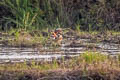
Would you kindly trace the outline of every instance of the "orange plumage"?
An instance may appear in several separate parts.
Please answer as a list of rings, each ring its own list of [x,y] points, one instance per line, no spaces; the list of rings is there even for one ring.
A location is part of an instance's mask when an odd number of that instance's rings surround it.
[[[55,41],[56,42],[60,45],[63,39],[61,32],[61,30],[54,30],[56,31],[52,32],[52,36]]]

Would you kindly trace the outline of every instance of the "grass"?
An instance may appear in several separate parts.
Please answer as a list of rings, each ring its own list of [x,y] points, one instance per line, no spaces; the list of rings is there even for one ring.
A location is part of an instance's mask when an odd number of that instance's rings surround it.
[[[31,27],[34,22],[35,20],[36,22],[37,13],[38,11],[35,10],[31,8],[29,5],[31,5],[30,2],[31,1],[25,0],[20,1],[22,0],[14,0],[16,1],[9,0],[5,0],[1,2],[1,4],[8,7],[11,11],[14,16],[15,14],[16,19],[12,18],[8,18],[6,17],[3,19],[7,19],[5,20],[10,21],[16,23],[18,28],[20,27],[24,29],[28,29],[26,28]],[[35,12],[33,11],[37,11]],[[22,4],[24,5],[21,5]]]
[[[119,31],[119,22],[116,21],[120,21],[115,17],[119,17],[119,15],[115,15],[114,17],[107,16],[105,15],[109,15],[114,8],[115,10],[111,13],[115,14],[119,14],[118,8],[120,5],[118,4],[120,1],[116,1],[112,0],[107,2],[109,3],[104,3],[105,1],[96,3],[96,1],[90,2],[81,1],[81,2],[74,1],[69,4],[69,0],[64,1],[62,0],[58,1],[54,0],[50,1],[51,0],[43,0],[45,1],[39,0],[3,0],[0,2],[1,10],[1,27],[0,29],[4,28],[7,30],[12,27],[12,28],[14,27],[18,29],[21,28],[21,29],[30,30],[34,29],[41,30],[42,28],[57,27],[66,27],[73,28],[76,26],[77,30],[84,30],[90,32],[91,32],[94,30],[102,30],[100,31],[107,30],[113,30]],[[75,7],[75,9],[74,9],[70,7]],[[113,7],[114,5],[118,5],[114,7]],[[6,13],[6,14],[3,13],[7,12]],[[90,7],[85,7],[88,6]],[[7,27],[8,29],[5,28]],[[87,6],[84,6],[85,5]]]
[[[19,70],[20,68],[20,70],[24,69],[27,70],[32,69],[36,69],[45,71],[51,69],[52,70],[53,69],[57,69],[61,68],[62,70],[63,67],[67,69],[67,68],[71,67],[68,65],[72,64],[75,68],[76,67],[79,65],[81,65],[81,63],[86,62],[84,63],[91,64],[95,62],[105,62],[103,61],[107,60],[107,56],[99,53],[89,52],[85,52],[87,53],[81,54],[78,58],[74,58],[68,61],[67,60],[67,64],[66,62],[64,58],[65,57],[63,57],[61,62],[59,63],[56,59],[51,62],[42,62],[44,63],[39,62],[35,62],[34,60],[30,62],[19,63],[11,64],[1,64],[0,66],[0,70]],[[73,65],[77,65],[75,66]]]
[[[2,38],[3,37],[2,43],[8,45],[8,46],[23,47],[35,47],[40,48],[44,46],[45,47],[46,46],[52,49],[56,49],[56,48],[60,47],[56,42],[56,41],[51,38],[51,33],[52,29],[44,29],[40,31],[38,30],[32,30],[18,29],[11,29],[11,30],[6,32],[6,36],[8,36],[8,38],[6,38],[3,34]]]
[[[107,56],[101,54],[96,52],[86,52],[86,53],[81,55],[81,58],[84,58],[81,60],[86,60],[84,61],[90,63],[102,61],[105,62],[103,61],[107,59]]]
[[[57,43],[51,39],[51,30],[52,32],[53,28],[52,29],[50,28],[44,29],[40,31],[38,30],[32,30],[18,29],[13,29],[15,28],[11,29],[5,33],[6,36],[10,36],[8,40],[8,44],[7,42],[8,45],[17,46],[46,46],[48,42],[49,43],[51,44],[48,46],[56,48],[57,47]],[[96,42],[98,42],[106,40],[110,41],[109,40],[112,39],[111,41],[116,41],[114,40],[118,41],[117,38],[118,40],[117,36],[119,35],[119,32],[107,31],[105,33],[101,34],[101,32],[95,31],[89,32],[76,30],[74,31],[67,28],[63,28],[63,35],[66,35],[67,31],[68,32],[72,33],[71,32],[77,33],[76,36],[78,36],[83,39],[85,38],[90,39]],[[94,48],[95,45],[93,44],[88,44],[88,46],[86,47],[90,48]],[[7,41],[6,39],[2,41]],[[46,35],[48,36],[44,36],[44,34]],[[3,31],[2,34],[4,35]],[[68,35],[70,34],[67,34],[67,36]],[[4,36],[3,37],[4,39]]]
[[[41,45],[45,45],[49,38],[50,38],[49,34],[51,34],[46,31],[45,31],[41,30],[43,31],[33,30],[33,31],[21,29],[12,29],[6,33],[6,37],[7,35],[9,39],[7,39],[9,40],[5,39],[9,42],[5,43],[11,46],[31,46],[31,47],[36,45],[37,46]],[[45,32],[43,33],[47,34],[47,36],[43,36],[42,32]],[[4,37],[4,36],[5,35],[1,36]]]
[[[118,76],[120,75],[115,75],[120,73],[119,59],[115,59],[108,57],[105,55],[98,53],[91,52],[87,52],[85,53],[80,55],[79,57],[75,58],[66,61],[65,62],[64,57],[61,62],[57,61],[58,60],[54,60],[51,62],[37,62],[33,61],[29,62],[19,63],[0,64],[0,75],[1,75],[0,79],[2,78],[6,79],[5,78],[4,76],[11,77],[13,78],[9,80],[14,80],[14,78],[19,78],[23,77],[26,78],[25,76],[27,75],[28,76],[31,78],[42,78],[44,79],[42,80],[47,80],[43,78],[45,78],[52,80],[52,78],[56,77],[56,79],[62,80],[64,77],[64,79],[68,76],[69,76],[68,79],[73,78],[77,79],[77,77],[82,78],[82,79],[80,80],[84,80],[83,78],[90,78],[94,80],[107,80],[105,79],[114,80],[118,80],[114,78],[120,77]],[[94,79],[98,77],[100,78],[96,79]],[[28,80],[30,79],[26,79],[24,80]],[[106,77],[109,76],[111,77]],[[104,79],[101,79],[102,78]]]
[[[54,8],[52,8],[52,6],[51,1],[47,0],[44,0],[41,4],[41,1],[39,0],[14,0],[16,1],[10,0],[5,0],[0,2],[0,6],[2,6],[8,8],[8,10],[12,15],[13,16],[9,16],[5,17],[7,16],[2,17],[2,21],[5,21],[6,28],[13,28],[13,26],[9,26],[9,24],[15,24],[14,28],[15,26],[18,29],[33,30],[39,30],[48,28],[52,27],[56,27],[56,24],[58,28],[60,25],[60,23],[57,16],[56,17],[55,19],[54,14],[55,16]],[[53,0],[53,4],[57,6],[58,7],[59,7],[55,0]],[[7,31],[10,29],[6,29]],[[53,18],[54,17],[54,20]]]
[[[108,64],[112,62],[114,64],[118,64],[119,63],[119,60],[118,58],[117,61],[113,59],[113,60],[110,59],[112,58],[108,58],[107,55],[100,54],[100,53],[91,52],[87,52],[85,53],[80,55],[79,57],[75,58],[65,61],[64,58],[65,57],[63,57],[61,62],[57,61],[56,59],[51,62],[46,62],[48,61],[44,62],[35,62],[34,60],[30,62],[19,63],[15,63],[11,64],[12,63],[8,64],[1,64],[0,66],[0,70],[25,70],[34,69],[46,71],[46,70],[50,70],[63,69],[63,68],[66,69],[71,69],[82,66],[84,65],[85,68],[85,65],[83,64],[89,64],[87,65],[91,64],[93,65],[98,64],[100,63],[102,67],[102,64],[101,63],[112,65],[112,64]],[[111,61],[114,61],[118,62],[118,63],[114,63]],[[98,67],[100,66],[95,65]],[[107,60],[107,64],[106,62]]]

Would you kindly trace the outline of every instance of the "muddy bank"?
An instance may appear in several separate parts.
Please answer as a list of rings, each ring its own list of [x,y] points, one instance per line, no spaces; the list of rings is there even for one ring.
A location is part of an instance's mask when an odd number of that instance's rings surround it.
[[[21,63],[8,63],[0,64],[0,80],[119,80],[120,78],[120,68],[119,61],[120,63],[120,56],[118,56],[119,58],[115,59],[116,58],[109,57],[105,55],[97,53],[88,53],[84,54],[81,54],[81,56],[67,60],[62,59],[62,61],[56,61],[58,60],[50,61],[38,62],[34,61]]]
[[[56,42],[55,41],[51,39],[50,32],[43,32],[39,31],[27,32],[23,31],[15,34],[16,33],[12,33],[8,35],[7,33],[1,33],[0,36],[0,63],[9,62],[20,62],[36,60],[37,61],[45,61],[43,60],[51,61],[55,59],[60,60],[61,60],[63,56],[66,59],[71,59],[72,57],[76,57],[83,53],[84,53],[87,51],[98,52],[102,54],[105,54],[115,56],[119,54],[120,53],[119,34],[114,34],[109,32],[103,33],[98,32],[96,33],[80,32],[74,31],[70,29],[63,29],[63,39],[61,45],[58,46]]]
[[[30,31],[20,30],[16,32],[2,33],[1,31],[0,36],[0,43],[7,46],[22,47],[43,47],[47,45],[48,46],[52,46],[50,47],[54,46],[55,42],[51,37],[52,34],[50,33],[55,30],[39,31]],[[103,32],[87,32],[77,31],[67,28],[69,29],[64,29],[63,27],[62,31],[63,39],[62,43],[67,43],[67,42],[75,44],[74,43],[76,43],[75,45],[77,46],[78,45],[81,43],[83,43],[83,39],[85,43],[86,41],[92,43],[92,42],[95,43],[102,42],[111,43],[120,44],[120,33],[118,32],[113,32],[109,31]]]
[[[36,70],[32,70],[16,71],[9,71],[3,70],[5,71],[0,71],[0,80],[119,80],[120,78],[120,71],[118,70],[113,70],[112,68],[112,70],[101,72],[100,70],[96,71],[98,70],[90,70],[86,71],[80,70],[71,70],[73,71],[69,70],[55,70],[44,72],[43,72]]]

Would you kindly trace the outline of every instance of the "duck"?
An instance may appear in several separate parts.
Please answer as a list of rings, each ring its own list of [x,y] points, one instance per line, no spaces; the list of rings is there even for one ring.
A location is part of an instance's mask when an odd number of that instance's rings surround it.
[[[56,29],[52,32],[52,37],[57,44],[60,45],[61,45],[61,43],[63,39],[62,33],[62,29],[60,28]]]

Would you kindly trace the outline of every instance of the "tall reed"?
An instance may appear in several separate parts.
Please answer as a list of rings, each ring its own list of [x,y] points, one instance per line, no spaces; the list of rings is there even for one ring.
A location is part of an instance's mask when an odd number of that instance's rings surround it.
[[[12,27],[8,24],[10,24],[14,23],[15,24],[17,28],[28,29],[36,29],[56,27],[70,27],[74,29],[76,28],[76,24],[78,25],[79,23],[79,30],[85,30],[91,32],[89,31],[96,30],[104,30],[108,29],[109,30],[113,29],[118,31],[119,29],[120,31],[119,24],[120,26],[119,16],[120,18],[119,14],[120,10],[119,9],[120,5],[120,1],[118,0],[109,0],[111,1],[105,0],[101,0],[103,1],[97,0],[86,0],[88,1],[80,0],[41,0],[1,0],[0,5],[0,7],[7,7],[7,10],[12,13],[13,16],[9,15],[9,17],[7,16],[2,17],[1,19],[3,19],[1,23],[3,23],[9,27]],[[78,28],[77,29],[78,31]]]

